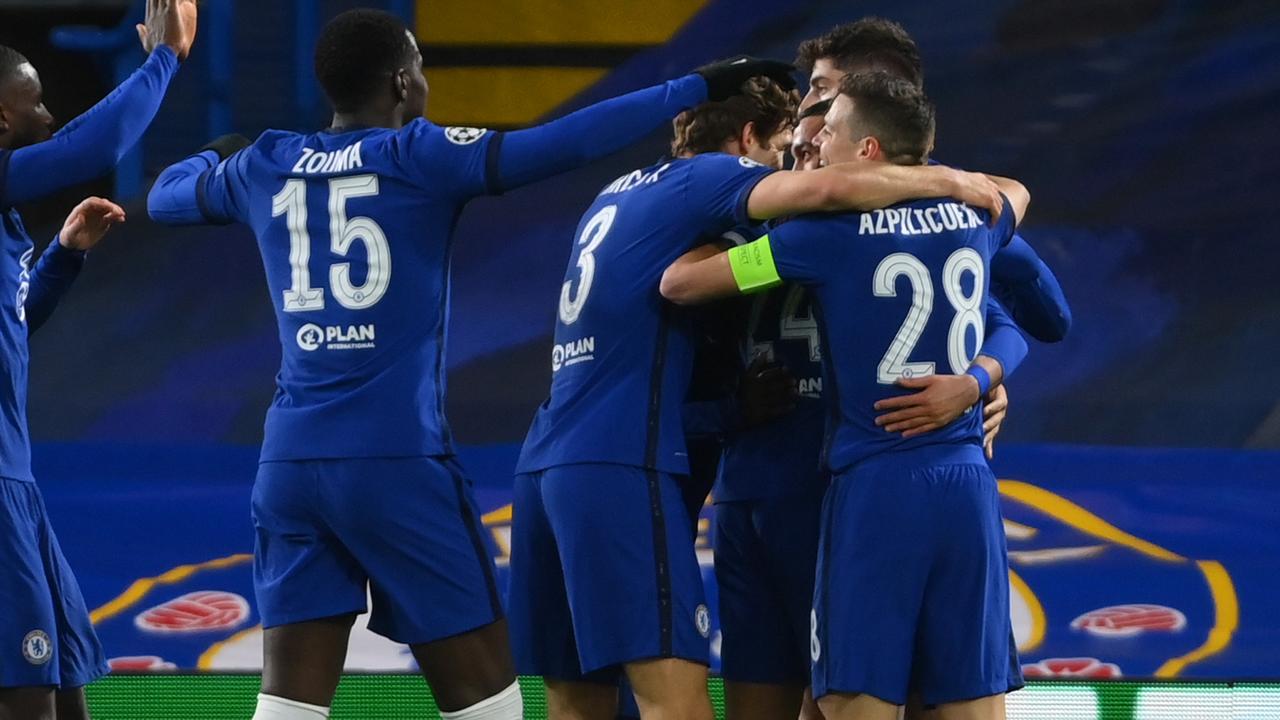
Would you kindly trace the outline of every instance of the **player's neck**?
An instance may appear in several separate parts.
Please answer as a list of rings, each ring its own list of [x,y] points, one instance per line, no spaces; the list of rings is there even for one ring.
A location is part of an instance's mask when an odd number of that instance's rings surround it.
[[[403,126],[403,120],[399,112],[389,112],[371,109],[347,113],[335,112],[331,121],[330,128],[337,131],[358,128],[386,128],[397,130]]]

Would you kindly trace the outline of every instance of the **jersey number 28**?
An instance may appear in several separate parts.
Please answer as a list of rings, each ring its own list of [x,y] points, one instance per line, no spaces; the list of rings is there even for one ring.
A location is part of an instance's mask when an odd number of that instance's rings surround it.
[[[329,179],[329,199],[330,251],[336,255],[345,257],[357,239],[364,243],[367,259],[366,280],[358,286],[352,281],[351,262],[333,263],[329,269],[330,290],[343,307],[354,310],[372,308],[385,294],[390,283],[391,259],[387,237],[377,222],[367,216],[347,217],[347,202],[352,198],[376,196],[379,192],[378,176],[369,174]],[[312,287],[309,267],[311,244],[307,224],[307,185],[304,179],[290,179],[273,199],[273,217],[285,215],[290,237],[291,287],[283,292],[283,311],[288,312],[316,311],[325,308],[325,290]]]
[[[879,364],[877,380],[879,384],[893,384],[900,378],[925,376],[934,374],[935,363],[908,360],[927,324],[934,307],[934,288],[928,268],[914,255],[899,252],[885,257],[876,268],[873,280],[873,292],[876,297],[897,297],[896,280],[904,275],[912,287],[912,305],[900,328]],[[950,255],[944,266],[942,276],[944,293],[955,312],[948,334],[948,358],[952,373],[963,374],[974,359],[966,352],[965,339],[970,327],[975,332],[977,348],[981,347],[984,331],[984,319],[982,308],[985,268],[982,258],[973,248],[961,248]],[[962,275],[967,272],[973,275],[972,290],[966,295],[961,284]]]

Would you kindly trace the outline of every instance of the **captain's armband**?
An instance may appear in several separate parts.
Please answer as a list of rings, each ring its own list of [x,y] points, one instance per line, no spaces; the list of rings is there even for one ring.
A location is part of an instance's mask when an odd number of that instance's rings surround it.
[[[739,291],[745,294],[757,292],[778,286],[783,282],[776,269],[769,237],[766,235],[752,242],[730,249],[728,255],[730,267]]]

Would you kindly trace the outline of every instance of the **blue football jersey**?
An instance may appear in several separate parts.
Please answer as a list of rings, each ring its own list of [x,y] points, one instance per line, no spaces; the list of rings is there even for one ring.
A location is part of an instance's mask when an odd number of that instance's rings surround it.
[[[560,465],[590,462],[616,463],[679,474],[689,473],[681,411],[688,390],[693,362],[693,339],[687,316],[661,298],[658,287],[663,272],[671,262],[706,238],[747,222],[746,202],[751,190],[770,170],[748,159],[715,153],[661,163],[620,177],[601,192],[581,219],[560,296],[552,355],[552,381],[549,398],[537,410],[516,470],[524,474]]]
[[[969,411],[948,426],[925,436],[906,439],[875,426],[875,401],[908,392],[893,384],[900,378],[942,373],[964,373],[981,348],[987,305],[990,257],[1011,239],[1016,221],[1008,202],[996,226],[988,225],[989,215],[948,199],[931,199],[868,212],[798,218],[771,231],[767,239],[779,277],[811,287],[815,303],[832,418],[828,426],[827,465],[839,473],[864,458],[885,451],[938,443],[981,443],[981,412]]]
[[[266,419],[262,460],[440,455],[452,453],[452,441],[445,417],[445,340],[452,230],[466,201],[496,189],[496,164],[488,151],[496,134],[463,128],[444,129],[419,119],[399,130],[376,128],[309,134],[267,131],[252,145],[205,172],[198,185],[198,201],[206,219],[249,224],[257,238],[277,319],[283,355],[276,393]]]
[[[795,411],[763,425],[734,432],[725,438],[719,471],[713,494],[716,501],[739,501],[781,496],[796,492],[813,492],[822,483],[821,453],[825,432],[826,415],[823,397],[822,344],[808,289],[798,284],[789,284],[752,297],[744,352],[745,364],[760,356],[786,368],[797,381],[799,394]]]
[[[6,209],[0,216],[0,241],[3,245],[3,266],[0,270],[0,338],[0,361],[3,365],[0,392],[0,477],[18,480],[32,480],[30,444],[26,410],[29,360],[28,331],[25,320],[25,302],[30,286],[30,274],[34,249],[32,240],[27,233],[16,210]]]

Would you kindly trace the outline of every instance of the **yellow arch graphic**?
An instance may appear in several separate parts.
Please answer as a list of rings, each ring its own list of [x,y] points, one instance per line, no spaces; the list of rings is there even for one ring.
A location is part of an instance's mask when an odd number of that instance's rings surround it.
[[[1214,561],[1198,561],[1197,564],[1208,580],[1215,603],[1215,625],[1210,631],[1205,643],[1195,650],[1182,656],[1168,660],[1155,672],[1156,677],[1165,678],[1177,677],[1187,666],[1216,654],[1229,646],[1231,639],[1239,624],[1239,607],[1234,585],[1229,575],[1221,563]]]
[[[89,613],[91,622],[95,625],[119,615],[139,603],[156,587],[176,584],[184,581],[200,571],[222,569],[252,562],[253,555],[240,553],[195,564],[181,565],[171,569],[160,575],[136,580],[120,595]]]
[[[262,631],[264,627],[260,624],[236,633],[224,640],[214,643],[199,656],[197,663],[198,670],[207,671],[213,669],[213,663],[217,655],[222,652],[224,648],[233,643],[237,642],[250,635]]]
[[[1125,532],[1080,506],[1054,493],[1021,481],[1001,480],[998,488],[1002,495],[1039,510],[1085,533],[1131,549],[1153,558],[1169,562],[1188,562],[1187,558]],[[1190,665],[1217,654],[1228,647],[1239,624],[1239,604],[1233,581],[1223,565],[1216,561],[1195,561],[1206,579],[1215,605],[1215,622],[1204,643],[1195,650],[1167,661],[1156,670],[1156,677],[1175,678]],[[157,587],[177,584],[204,570],[218,570],[252,562],[252,554],[240,553],[199,563],[177,566],[159,575],[136,580],[120,595],[90,612],[91,622],[95,625],[115,617],[137,605]],[[1043,642],[1047,622],[1043,607],[1024,580],[1011,569],[1009,575],[1012,588],[1023,597],[1032,613],[1033,631],[1025,650],[1033,650]],[[255,626],[213,645],[200,656],[198,667],[208,669],[213,659],[226,645],[262,628]],[[509,504],[485,514],[482,519],[486,526],[510,522],[512,509]]]
[[[1026,582],[1010,567],[1009,574],[1011,589],[1019,595],[1027,606],[1032,618],[1032,630],[1025,646],[1017,648],[1019,652],[1029,652],[1038,648],[1042,643],[1045,637],[1047,624],[1046,615],[1042,605],[1037,597]]]
[[[1000,480],[999,492],[1003,495],[1038,509],[1067,524],[1088,534],[1131,549],[1157,559],[1171,562],[1186,561],[1183,557],[1123,531],[1082,507],[1056,494],[1025,482],[1010,480]]]
[[[1041,511],[1085,533],[1166,562],[1190,562],[1187,558],[1125,532],[1080,506],[1056,494],[1025,482],[1010,480],[999,480],[999,492],[1005,496]],[[1187,654],[1168,660],[1156,670],[1156,678],[1176,678],[1189,665],[1215,655],[1228,647],[1239,623],[1239,606],[1234,584],[1223,565],[1215,561],[1196,561],[1197,566],[1205,576],[1215,607],[1215,622],[1201,646]]]

